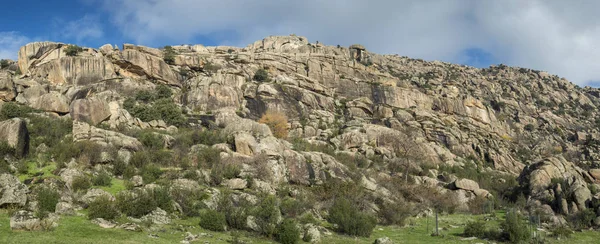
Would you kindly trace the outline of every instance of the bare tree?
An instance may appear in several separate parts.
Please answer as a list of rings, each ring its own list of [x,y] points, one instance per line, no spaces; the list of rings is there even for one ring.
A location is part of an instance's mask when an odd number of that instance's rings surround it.
[[[378,146],[387,147],[393,152],[396,157],[387,165],[392,174],[403,171],[404,173],[405,180],[408,184],[408,174],[412,168],[417,168],[419,163],[423,162],[427,157],[421,145],[415,140],[416,134],[412,129],[407,127],[399,133],[381,135],[378,139]]]

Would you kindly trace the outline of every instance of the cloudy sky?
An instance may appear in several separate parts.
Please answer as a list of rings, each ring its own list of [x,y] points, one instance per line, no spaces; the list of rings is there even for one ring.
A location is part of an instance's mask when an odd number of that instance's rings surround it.
[[[106,43],[119,44],[132,43],[156,47],[181,44],[227,45],[244,46],[269,35],[284,35],[295,34],[305,36],[312,42],[318,41],[328,45],[349,45],[360,42],[370,51],[385,54],[395,54],[429,60],[439,60],[482,67],[500,63],[542,70],[564,77],[580,85],[600,86],[600,16],[596,13],[600,7],[600,0],[500,0],[496,1],[460,0],[291,0],[66,0],[60,1],[38,0],[6,1],[0,11],[0,58],[16,58],[16,52],[21,45],[31,41],[48,40],[72,43],[96,48]]]

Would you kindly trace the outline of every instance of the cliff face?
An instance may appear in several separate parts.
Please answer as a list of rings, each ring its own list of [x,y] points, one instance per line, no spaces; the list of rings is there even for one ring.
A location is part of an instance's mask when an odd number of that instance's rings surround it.
[[[338,47],[310,43],[305,37],[293,36],[271,36],[242,48],[236,47],[173,46],[174,53],[172,64],[166,64],[164,50],[125,44],[122,51],[107,44],[98,50],[88,49],[71,58],[63,54],[64,43],[32,43],[20,48],[18,64],[23,75],[13,77],[0,74],[0,98],[6,101],[14,100],[46,111],[68,114],[71,110],[95,112],[94,108],[76,109],[81,99],[101,99],[102,111],[110,110],[111,116],[99,116],[112,126],[119,124],[142,128],[153,127],[152,123],[144,123],[130,115],[123,107],[123,101],[136,91],[150,89],[159,84],[168,84],[175,94],[175,101],[187,111],[187,117],[207,116],[219,123],[219,117],[241,116],[232,121],[256,121],[267,111],[279,111],[288,117],[289,136],[303,138],[315,145],[330,145],[340,152],[355,152],[369,157],[379,156],[386,160],[401,158],[385,140],[390,135],[401,138],[410,131],[411,140],[422,150],[421,164],[462,166],[472,161],[485,171],[496,170],[518,176],[526,166],[546,158],[558,158],[576,165],[579,174],[597,166],[598,156],[595,140],[599,138],[597,116],[600,103],[600,91],[592,88],[580,88],[566,80],[544,72],[501,65],[482,69],[435,61],[431,62],[394,55],[381,55],[369,52],[364,46]],[[327,171],[339,170],[337,175],[345,175],[346,168],[325,155],[304,154],[291,151],[289,145],[274,139],[269,135],[261,137],[251,133],[250,137],[236,136],[235,147],[240,153],[269,152],[283,162],[280,168],[273,166],[276,175],[282,175],[280,180],[309,184]],[[256,82],[254,75],[263,68],[268,74],[268,79]],[[315,169],[302,167],[312,156]],[[53,98],[56,102],[46,103],[42,99]],[[78,111],[77,117],[91,117]],[[592,183],[595,179],[588,176],[585,181]],[[576,204],[585,205],[583,200],[578,200]]]

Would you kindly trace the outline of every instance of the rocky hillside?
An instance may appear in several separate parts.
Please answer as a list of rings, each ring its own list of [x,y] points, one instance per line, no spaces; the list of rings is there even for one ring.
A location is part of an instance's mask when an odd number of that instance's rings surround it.
[[[307,214],[336,223],[331,214],[338,198],[348,199],[364,213],[377,217],[379,223],[398,224],[401,213],[394,205],[413,210],[405,215],[429,214],[431,209],[471,211],[478,208],[477,200],[497,202],[495,206],[518,203],[522,197],[527,211],[543,210],[551,223],[564,223],[565,217],[600,204],[600,195],[595,195],[600,174],[598,159],[600,89],[579,87],[562,78],[540,71],[501,65],[483,69],[435,61],[431,62],[394,55],[376,55],[360,45],[340,47],[311,43],[304,36],[270,36],[245,47],[185,45],[160,49],[124,44],[121,48],[108,45],[95,49],[50,42],[30,43],[20,49],[18,61],[5,61],[0,72],[0,98],[5,121],[0,122],[0,138],[6,142],[4,175],[0,176],[0,207],[15,206],[24,211],[37,211],[38,195],[33,189],[50,187],[60,193],[56,214],[89,207],[96,198],[104,195],[118,202],[129,195],[164,187],[173,203],[137,214],[118,207],[120,214],[137,217],[160,215],[177,216],[194,215],[207,209],[221,212],[224,200],[239,208],[243,200],[258,208],[273,195],[278,196],[277,224],[285,217],[299,217]],[[126,182],[127,190],[110,193],[94,187],[79,189],[79,175],[94,178],[99,175]],[[251,229],[271,236],[257,215],[248,212],[241,224],[227,215],[228,228]],[[36,175],[28,171],[29,164],[53,168],[52,172]],[[180,195],[182,191],[201,192],[198,205]],[[306,224],[305,233],[320,234],[313,224]],[[441,205],[441,199],[451,199]]]

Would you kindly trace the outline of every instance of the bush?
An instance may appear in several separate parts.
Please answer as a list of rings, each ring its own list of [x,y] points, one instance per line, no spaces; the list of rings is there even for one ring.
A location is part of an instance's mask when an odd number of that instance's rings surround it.
[[[68,134],[72,133],[72,128],[73,122],[69,119],[55,119],[37,116],[31,116],[28,125],[28,130],[30,134],[30,144],[32,148],[35,148],[43,143],[49,147],[53,148],[62,144],[61,142],[65,137]]]
[[[226,222],[229,227],[236,229],[242,230],[246,228],[247,219],[249,212],[249,203],[244,199],[240,199],[236,204],[232,201],[230,197],[230,193],[224,191],[219,198],[219,203],[217,206],[219,212],[225,213]]]
[[[0,62],[0,69],[3,69],[9,66],[10,65],[9,60],[3,59],[1,59]]]
[[[92,185],[88,177],[83,175],[79,176],[77,176],[73,179],[71,184],[71,188],[74,192],[85,191],[91,188]]]
[[[163,60],[168,64],[173,65],[175,62],[175,57],[176,53],[174,49],[170,46],[165,46],[163,52],[163,56],[164,54]]]
[[[211,168],[216,165],[220,165],[220,151],[216,149],[212,148],[208,147],[210,148],[203,148],[198,152],[197,156],[198,162],[198,166],[201,167],[207,168]]]
[[[383,224],[388,225],[394,225],[403,226],[408,218],[412,216],[415,211],[415,207],[411,203],[404,201],[398,201],[394,203],[390,202],[382,202],[379,213],[380,218]]]
[[[256,223],[261,233],[266,236],[271,237],[276,233],[277,222],[280,217],[280,213],[279,209],[277,205],[277,200],[274,195],[270,195],[263,198],[254,210],[252,215],[255,217]]]
[[[507,212],[505,221],[501,223],[501,227],[503,231],[502,234],[503,238],[513,243],[521,243],[528,242],[531,238],[531,234],[527,225],[523,220],[522,222],[522,217],[517,213],[513,211],[509,211],[511,212]]]
[[[482,221],[470,221],[465,226],[463,235],[466,237],[472,237],[485,238],[486,230],[486,223]]]
[[[170,99],[164,98],[165,99],[160,99],[155,102],[152,108],[156,110],[162,120],[169,124],[179,126],[185,124],[186,120],[180,108]]]
[[[88,205],[88,219],[102,218],[106,220],[112,220],[117,218],[120,214],[116,207],[115,202],[111,200],[108,196],[104,195],[98,197]]]
[[[282,214],[288,217],[293,218],[298,216],[303,213],[306,209],[301,202],[294,199],[290,197],[286,197],[281,203],[280,209],[281,209]]]
[[[258,122],[261,123],[268,125],[272,132],[275,137],[280,138],[287,138],[288,134],[288,120],[285,114],[279,112],[271,111],[267,111],[260,119]]]
[[[328,218],[329,222],[338,225],[338,231],[349,235],[366,237],[370,236],[377,223],[377,219],[374,217],[360,210],[357,205],[344,198],[337,198],[330,209]]]
[[[136,93],[135,100],[141,101],[144,102],[151,102],[156,99],[154,94],[150,91],[146,90],[141,90]],[[130,100],[129,102],[131,102]]]
[[[77,54],[83,51],[83,48],[76,45],[68,45],[64,50],[65,54],[68,56],[77,56]]]
[[[0,141],[0,155],[10,155],[15,156],[15,149],[6,142],[4,141]],[[4,160],[2,157],[0,160]]]
[[[204,65],[203,70],[209,73],[215,73],[222,68],[221,65],[217,64],[214,64],[210,62],[209,62]]]
[[[160,168],[154,164],[148,164],[141,168],[140,172],[145,184],[149,184],[154,182],[155,181],[161,176],[162,172]]]
[[[212,210],[207,210],[200,213],[200,226],[205,229],[213,231],[225,231],[225,227],[227,223],[226,224],[225,214]]]
[[[579,230],[586,228],[591,227],[593,221],[596,217],[596,215],[593,209],[588,208],[588,209],[583,210],[569,216],[568,217],[567,219],[569,223],[574,229]]]
[[[568,228],[567,226],[561,225],[554,228],[550,229],[551,234],[549,234],[553,237],[558,238],[570,238],[570,237],[573,232],[573,231]]]
[[[166,188],[162,187],[158,187],[151,189],[139,189],[132,191],[123,191],[116,195],[116,205],[120,211],[128,216],[138,218],[150,213],[158,207],[168,212],[172,211],[172,200]]]
[[[171,190],[171,195],[173,200],[179,205],[184,216],[192,217],[199,215],[199,210],[206,206],[202,201],[208,198],[208,195],[197,189],[192,189],[183,187],[176,187]]]
[[[260,69],[258,70],[257,70],[253,77],[253,79],[260,82],[264,82],[269,80],[269,73],[264,69]]]
[[[164,142],[161,135],[156,134],[155,132],[148,130],[144,130],[139,134],[138,138],[145,148],[154,150],[161,149],[163,148],[164,144]]]
[[[216,185],[220,185],[222,183],[223,179],[229,179],[238,178],[241,173],[241,165],[235,162],[224,162],[226,163],[214,164],[213,163],[213,167],[211,169],[210,175],[211,179],[211,183],[216,186]]]
[[[168,86],[164,85],[161,84],[161,85],[156,86],[155,90],[156,94],[156,97],[159,99],[167,98],[171,98],[172,94],[172,92],[170,88]]]
[[[53,213],[60,198],[60,195],[58,191],[52,188],[46,186],[42,186],[37,188],[35,192],[36,198],[38,205],[37,204],[38,209],[37,213],[38,217],[45,217],[49,213]]]
[[[296,244],[300,242],[300,231],[295,220],[291,219],[285,219],[279,226],[277,232],[277,239],[280,243],[285,244]]]
[[[533,124],[528,124],[524,126],[524,129],[527,131],[533,131],[535,128]]]
[[[19,105],[13,102],[7,102],[2,105],[0,112],[0,120],[5,120],[13,118],[22,117],[24,117],[29,113],[33,111],[34,110],[26,106]]]
[[[104,171],[102,171],[96,175],[92,178],[92,181],[93,185],[98,186],[105,186],[110,187],[112,183],[111,184],[112,180],[111,176],[108,172]]]

